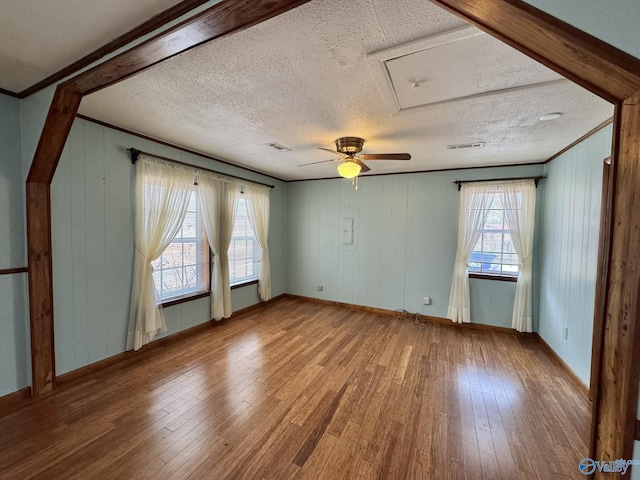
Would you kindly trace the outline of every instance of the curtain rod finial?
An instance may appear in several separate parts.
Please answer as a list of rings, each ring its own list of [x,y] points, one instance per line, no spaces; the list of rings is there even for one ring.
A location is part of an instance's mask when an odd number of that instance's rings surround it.
[[[141,152],[138,150],[134,148],[128,148],[130,149],[126,149],[130,152],[131,158],[131,163],[135,165],[138,159]]]

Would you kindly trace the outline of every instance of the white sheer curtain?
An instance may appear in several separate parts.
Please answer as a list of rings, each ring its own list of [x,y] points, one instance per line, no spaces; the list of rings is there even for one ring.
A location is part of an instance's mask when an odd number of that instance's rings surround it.
[[[228,251],[233,232],[233,226],[237,205],[236,196],[239,188],[236,183],[207,174],[198,174],[198,191],[200,196],[203,218],[208,241],[213,254],[212,260],[211,283],[211,316],[216,320],[230,317],[232,313]]]
[[[250,223],[259,244],[261,251],[258,276],[259,280],[259,295],[262,301],[267,301],[271,299],[271,289],[270,266],[268,247],[268,242],[270,207],[270,188],[256,185],[250,185],[244,187],[245,194],[247,199],[248,213]]]
[[[522,332],[532,332],[532,307],[531,297],[534,229],[535,217],[536,189],[534,180],[522,180],[518,181],[506,182],[501,185],[500,192],[505,215],[505,222],[510,231],[512,242],[520,263],[517,283],[512,321],[512,328]]]
[[[126,348],[137,350],[154,339],[156,334],[166,331],[166,326],[160,303],[157,297],[153,276],[152,262],[158,258],[173,239],[182,225],[186,212],[189,199],[193,189],[194,171],[152,160],[144,156],[140,156],[136,163],[136,204],[135,227],[135,250],[132,292]]]
[[[447,317],[456,323],[470,323],[470,305],[468,271],[468,261],[471,253],[482,233],[488,213],[485,206],[490,204],[495,194],[495,184],[481,183],[462,184],[458,230],[458,246],[455,261]]]

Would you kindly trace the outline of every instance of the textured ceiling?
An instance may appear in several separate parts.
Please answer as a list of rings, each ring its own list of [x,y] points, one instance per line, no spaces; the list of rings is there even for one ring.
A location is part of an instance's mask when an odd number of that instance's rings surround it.
[[[425,0],[363,0],[316,0],[247,30],[191,50],[123,82],[84,98],[80,108],[82,114],[183,146],[287,180],[336,176],[335,163],[298,167],[299,164],[329,159],[331,155],[315,148],[319,146],[331,148],[336,137],[349,135],[365,137],[364,153],[410,152],[414,158],[407,162],[372,161],[370,174],[543,161],[612,115],[612,106],[568,81],[411,109],[397,113],[385,99],[386,80],[366,61],[366,55],[463,26],[463,22]],[[449,48],[447,57],[428,68],[443,71],[465,57],[465,46],[460,44],[459,51]],[[491,76],[493,67],[502,77],[507,70],[499,62],[489,61],[477,72],[479,81]],[[470,150],[447,150],[447,144],[486,142],[485,148]],[[484,54],[489,59],[505,49],[497,40],[489,39]],[[551,122],[539,122],[540,115],[562,111],[562,118]],[[265,145],[276,141],[293,151],[281,153]],[[541,81],[551,77],[540,68]]]
[[[181,0],[103,0],[97,1],[75,0],[3,0],[0,4],[0,87],[13,92],[21,91],[69,65],[144,22],[155,15],[177,4]]]

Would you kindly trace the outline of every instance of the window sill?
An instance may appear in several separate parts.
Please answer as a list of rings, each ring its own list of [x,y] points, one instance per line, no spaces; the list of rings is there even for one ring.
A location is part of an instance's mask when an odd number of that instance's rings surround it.
[[[162,307],[165,308],[195,300],[206,297],[210,296],[210,291],[205,291],[180,297],[163,302],[162,303]],[[245,282],[236,284],[231,286],[231,290],[255,284],[258,284],[258,279]]]
[[[231,290],[232,290],[250,285],[256,284],[258,283],[258,279],[254,279],[256,280],[253,280],[245,282],[232,285],[230,286]]]
[[[194,300],[210,296],[210,291],[204,291],[206,292],[201,292],[187,295],[182,297],[175,298],[162,303],[162,307],[165,308],[176,305],[188,302]]]
[[[491,280],[511,282],[517,282],[517,277],[500,275],[484,274],[469,273],[469,278],[480,279]]]

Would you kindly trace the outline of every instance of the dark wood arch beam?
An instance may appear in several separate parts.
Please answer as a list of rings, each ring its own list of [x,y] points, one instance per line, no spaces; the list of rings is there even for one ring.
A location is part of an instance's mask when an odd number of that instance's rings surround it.
[[[123,80],[149,67],[206,42],[241,30],[262,22],[304,3],[309,0],[226,0],[150,39],[66,81],[58,86],[47,116],[26,183],[27,237],[29,273],[29,293],[33,395],[38,396],[53,390],[55,381],[55,369],[52,272],[50,185],[82,97]]]
[[[515,0],[431,0],[533,58],[615,105],[613,144],[609,197],[606,201],[597,272],[604,278],[597,282],[593,352],[598,357],[593,361],[592,386],[593,410],[590,455],[597,460],[633,459],[638,393],[638,371],[640,361],[640,60],[633,57],[523,2]],[[595,472],[596,478],[620,478],[619,474]]]
[[[638,305],[640,298],[640,174],[638,166],[640,155],[640,61],[520,1],[510,0],[431,0],[440,5],[616,105],[612,167],[612,197],[610,203],[610,231],[605,232],[610,248],[600,252],[607,266],[606,281],[598,289],[598,297],[604,299],[595,312],[602,311],[603,333],[593,418],[592,455],[599,459],[631,458],[638,386],[638,354],[640,339],[638,328]],[[27,187],[28,239],[33,372],[33,391],[36,396],[52,389],[54,380],[53,329],[49,185],[82,96],[122,80],[150,66],[196,45],[258,23],[305,2],[289,0],[269,1],[227,0],[191,20],[60,85],[50,109],[30,172]]]

